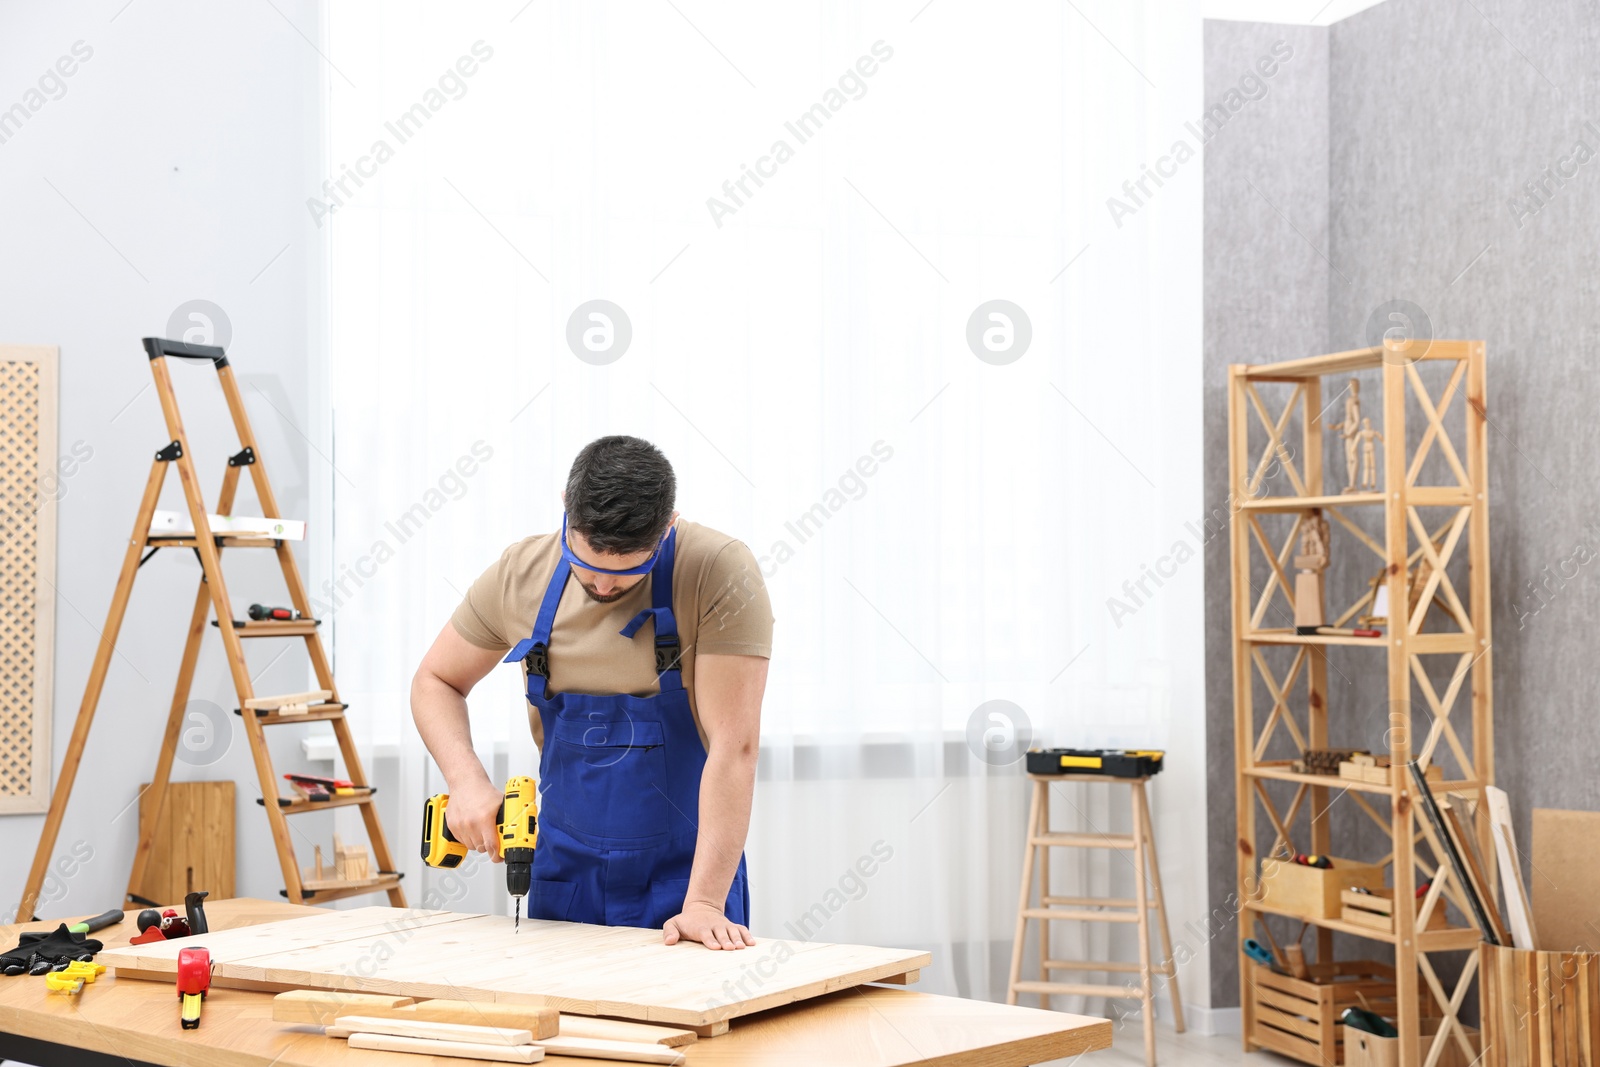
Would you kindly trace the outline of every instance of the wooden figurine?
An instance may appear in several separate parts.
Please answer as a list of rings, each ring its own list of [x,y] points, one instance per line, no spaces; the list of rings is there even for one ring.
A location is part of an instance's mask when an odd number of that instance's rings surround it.
[[[1361,448],[1361,458],[1362,490],[1367,491],[1377,491],[1377,466],[1375,441],[1383,441],[1383,435],[1372,428],[1370,418],[1362,419],[1362,428],[1357,435]]]
[[[1351,377],[1345,400],[1344,417],[1339,427],[1340,435],[1343,440],[1347,470],[1347,485],[1343,492],[1357,492],[1358,466],[1358,448],[1362,422],[1360,410],[1359,380]]]
[[[1329,563],[1328,535],[1330,526],[1320,509],[1311,509],[1302,517],[1300,547],[1294,561],[1297,570],[1294,595],[1296,633],[1304,635],[1315,633],[1317,628],[1324,625],[1323,604],[1323,575]]]

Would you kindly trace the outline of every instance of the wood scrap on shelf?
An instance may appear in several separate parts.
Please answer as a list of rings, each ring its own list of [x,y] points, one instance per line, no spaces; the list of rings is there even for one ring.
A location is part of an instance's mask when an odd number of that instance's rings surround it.
[[[1527,891],[1522,878],[1508,798],[1504,790],[1490,785],[1484,789],[1501,883],[1514,944],[1521,948],[1538,948],[1538,935]]]
[[[1475,810],[1468,797],[1459,793],[1447,793],[1438,798],[1442,814],[1453,846],[1461,856],[1472,892],[1482,902],[1498,942],[1503,945],[1511,943],[1511,935],[1499,912],[1476,836],[1471,830],[1474,824]]]
[[[1361,781],[1373,784],[1387,785],[1391,783],[1391,759],[1388,755],[1357,753],[1348,760],[1341,762],[1338,767],[1338,776],[1346,780]],[[1437,764],[1430,764],[1425,772],[1429,782],[1438,783],[1443,781],[1442,769]]]
[[[243,702],[243,709],[258,712],[268,712],[280,715],[308,714],[310,705],[324,703],[331,699],[333,692],[327,688],[273,696],[249,698]]]
[[[1357,755],[1368,755],[1365,749],[1343,748],[1333,749],[1305,749],[1300,758],[1292,765],[1296,773],[1338,776],[1340,772],[1340,764],[1349,761]]]
[[[1407,765],[1421,801],[1419,806],[1424,819],[1419,822],[1439,863],[1439,877],[1444,878],[1447,872],[1454,876],[1457,885],[1464,891],[1469,908],[1468,918],[1476,925],[1488,944],[1501,945],[1504,933],[1498,924],[1498,916],[1490,917],[1493,901],[1480,896],[1478,888],[1474,886],[1464,860],[1451,837],[1442,812],[1419,762],[1413,761]]]
[[[366,847],[344,844],[336,833],[333,846],[335,863],[331,871],[325,866],[321,844],[314,847],[314,866],[303,870],[301,882],[303,890],[319,891],[358,887],[375,884],[382,879],[371,873]]]

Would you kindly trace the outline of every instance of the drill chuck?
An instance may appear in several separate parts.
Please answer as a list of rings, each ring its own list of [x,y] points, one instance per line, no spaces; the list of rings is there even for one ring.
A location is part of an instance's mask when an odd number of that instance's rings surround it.
[[[534,850],[530,848],[511,848],[504,851],[504,858],[506,870],[506,882],[508,894],[519,897],[526,896],[529,892],[531,884],[531,865]]]

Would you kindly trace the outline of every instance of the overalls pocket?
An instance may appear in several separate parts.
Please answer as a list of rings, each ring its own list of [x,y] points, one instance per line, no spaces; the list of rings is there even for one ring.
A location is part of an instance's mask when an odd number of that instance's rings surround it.
[[[660,721],[638,721],[626,716],[609,720],[593,714],[555,720],[553,742],[560,749],[553,761],[554,779],[548,795],[550,803],[567,829],[605,841],[614,848],[642,848],[661,843],[675,814],[668,799],[665,734]]]

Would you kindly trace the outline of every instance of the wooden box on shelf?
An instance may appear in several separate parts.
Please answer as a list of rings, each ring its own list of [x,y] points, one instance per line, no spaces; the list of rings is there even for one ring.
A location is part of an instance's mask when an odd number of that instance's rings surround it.
[[[1251,964],[1249,985],[1253,1002],[1251,1041],[1262,1047],[1320,1067],[1337,1067],[1344,1062],[1346,1028],[1339,1018],[1348,1007],[1359,1006],[1392,1017],[1397,999],[1393,967],[1374,961],[1339,961],[1333,963],[1310,965],[1310,979],[1299,979],[1258,964]]]
[[[1337,919],[1343,907],[1341,891],[1358,886],[1376,890],[1384,886],[1384,867],[1331,856],[1331,868],[1319,868],[1295,863],[1288,860],[1269,857],[1261,861],[1259,901],[1268,907],[1302,917],[1316,919]]]
[[[1391,785],[1390,758],[1384,755],[1372,756],[1355,756],[1350,760],[1341,762],[1338,767],[1339,777],[1346,780],[1360,781],[1380,785]],[[1430,763],[1425,772],[1430,783],[1438,783],[1444,779],[1439,765]]]
[[[1344,922],[1365,926],[1388,933],[1394,932],[1394,892],[1392,888],[1372,889],[1366,893],[1348,889],[1341,891],[1342,909],[1340,917]],[[1446,929],[1448,924],[1442,897],[1435,905],[1426,927],[1427,930]],[[1419,898],[1417,905],[1419,911],[1421,902]]]
[[[1347,1030],[1345,1042],[1345,1067],[1399,1067],[1399,1038],[1386,1038],[1356,1030]],[[1452,1033],[1446,1037],[1445,1046],[1436,1062],[1436,1067],[1473,1067],[1480,1062],[1481,1036],[1477,1030],[1463,1026],[1452,1026]],[[1443,1021],[1435,1018],[1422,1018],[1420,1022],[1419,1052],[1417,1062],[1424,1064]],[[1455,1030],[1460,1030],[1473,1050],[1472,1056],[1465,1055],[1455,1036]]]

